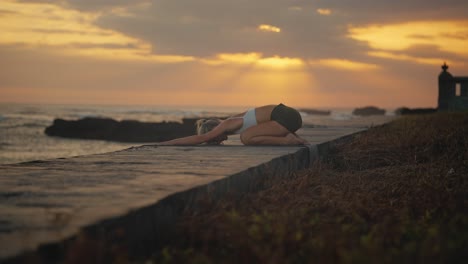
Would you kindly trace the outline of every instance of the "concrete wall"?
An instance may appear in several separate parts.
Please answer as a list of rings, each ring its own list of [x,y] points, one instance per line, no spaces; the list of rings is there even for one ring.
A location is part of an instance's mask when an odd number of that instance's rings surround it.
[[[338,142],[350,140],[356,134],[352,134],[336,140],[300,148],[295,152],[275,158],[270,161],[229,176],[198,187],[172,194],[154,204],[134,210],[122,216],[110,218],[87,226],[78,234],[58,243],[50,243],[41,246],[35,251],[5,261],[15,263],[24,262],[32,259],[36,261],[48,263],[63,261],[68,251],[76,250],[82,254],[97,255],[100,259],[105,259],[105,253],[99,252],[100,248],[116,248],[123,252],[127,252],[131,258],[145,258],[174,239],[178,239],[176,235],[177,228],[176,224],[186,210],[197,210],[205,205],[205,201],[216,201],[222,198],[234,199],[249,192],[254,192],[265,188],[278,179],[290,177],[296,171],[310,167],[316,160],[327,156],[332,145]],[[92,253],[76,246],[83,242],[88,245],[93,245],[96,252]]]

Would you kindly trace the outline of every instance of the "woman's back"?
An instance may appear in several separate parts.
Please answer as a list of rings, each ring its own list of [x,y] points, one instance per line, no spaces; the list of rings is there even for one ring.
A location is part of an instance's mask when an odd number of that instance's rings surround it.
[[[257,123],[263,123],[271,120],[271,114],[276,105],[266,105],[264,106],[258,107],[255,109],[256,115]]]

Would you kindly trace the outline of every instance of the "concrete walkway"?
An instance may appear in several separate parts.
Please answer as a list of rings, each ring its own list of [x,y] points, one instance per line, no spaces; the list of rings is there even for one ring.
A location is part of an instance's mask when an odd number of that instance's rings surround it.
[[[292,172],[309,166],[312,153],[308,147],[300,146],[276,146],[248,147],[239,145],[238,139],[232,138],[223,146],[163,147],[143,146],[110,153],[0,166],[0,260],[20,255],[25,252],[38,249],[42,245],[49,245],[74,236],[81,230],[94,230],[99,229],[101,233],[116,228],[125,230],[124,239],[129,246],[130,253],[136,255],[146,254],[160,244],[170,238],[172,225],[185,208],[193,206],[196,200],[207,194],[220,196],[235,192],[245,192],[255,188],[254,182],[268,175],[287,176]],[[330,141],[363,130],[351,127],[311,128],[301,128],[298,133],[314,145]]]

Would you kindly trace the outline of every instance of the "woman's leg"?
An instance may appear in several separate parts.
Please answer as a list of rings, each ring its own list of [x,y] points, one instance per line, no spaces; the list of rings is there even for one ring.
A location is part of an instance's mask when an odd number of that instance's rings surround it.
[[[298,145],[303,144],[306,142],[295,135],[296,134],[291,133],[284,127],[275,121],[269,121],[249,128],[243,132],[240,136],[242,143],[246,145]]]

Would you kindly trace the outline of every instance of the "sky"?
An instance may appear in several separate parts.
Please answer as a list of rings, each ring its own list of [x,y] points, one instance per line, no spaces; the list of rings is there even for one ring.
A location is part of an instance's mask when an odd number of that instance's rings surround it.
[[[468,76],[468,1],[464,0],[263,0],[71,0],[0,0],[0,102],[59,104],[215,106],[252,106],[282,102],[292,106],[313,108],[377,106],[387,108],[406,107],[435,107],[437,102],[437,78],[445,61],[454,76]]]

